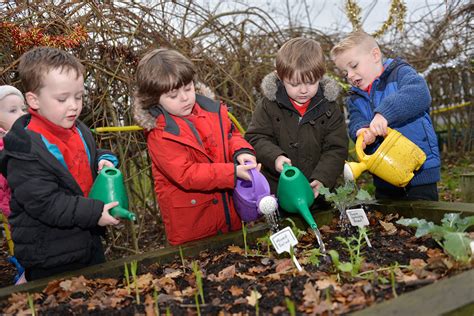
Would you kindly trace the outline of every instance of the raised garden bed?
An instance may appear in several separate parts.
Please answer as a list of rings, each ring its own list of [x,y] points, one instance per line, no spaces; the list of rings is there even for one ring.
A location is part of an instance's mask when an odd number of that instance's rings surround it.
[[[429,237],[417,238],[413,237],[414,229],[393,223],[399,216],[424,218],[428,220],[439,221],[445,212],[460,211],[474,215],[473,204],[408,202],[404,203],[377,203],[370,206],[371,222],[369,237],[374,248],[362,247],[364,260],[358,271],[344,272],[336,267],[328,258],[316,256],[311,251],[317,243],[309,233],[301,238],[296,251],[296,256],[305,269],[299,273],[287,255],[277,256],[274,251],[268,256],[266,245],[256,247],[257,237],[264,235],[268,229],[262,223],[248,229],[247,242],[249,246],[246,257],[241,232],[229,234],[183,246],[183,261],[179,254],[179,248],[173,247],[128,258],[81,270],[69,275],[69,280],[60,279],[40,280],[21,286],[0,289],[0,312],[7,313],[26,311],[34,304],[36,310],[43,314],[89,313],[106,315],[145,312],[152,314],[157,307],[163,315],[167,311],[176,315],[198,313],[197,305],[201,314],[237,313],[248,314],[291,314],[293,303],[296,314],[336,314],[353,312],[365,309],[360,314],[377,314],[392,315],[413,314],[419,309],[425,314],[461,313],[472,310],[474,302],[474,271],[451,262],[434,241]],[[341,265],[351,261],[341,242],[336,239],[340,233],[332,211],[316,214],[316,219],[322,230],[327,249],[339,251]],[[130,286],[130,295],[124,280],[124,262],[138,261],[138,272],[137,281],[140,303],[138,305],[134,282]],[[201,273],[203,301],[199,294],[196,273]],[[10,295],[17,291],[40,292],[29,296],[25,294]],[[345,233],[341,237],[358,236],[356,231],[354,235]],[[200,262],[197,266],[192,269],[192,262]],[[321,261],[319,265],[311,264],[317,259]],[[71,275],[84,276],[70,279]]]

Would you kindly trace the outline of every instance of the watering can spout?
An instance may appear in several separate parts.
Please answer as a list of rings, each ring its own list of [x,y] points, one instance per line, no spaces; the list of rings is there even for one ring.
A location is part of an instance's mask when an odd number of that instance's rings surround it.
[[[109,211],[112,216],[127,219],[132,221],[136,220],[136,215],[128,210],[128,200],[122,174],[121,174],[120,170],[113,167],[104,167],[99,173],[99,174],[94,182],[89,194],[89,198],[97,199],[105,203],[109,203],[117,201],[120,205],[113,208]]]

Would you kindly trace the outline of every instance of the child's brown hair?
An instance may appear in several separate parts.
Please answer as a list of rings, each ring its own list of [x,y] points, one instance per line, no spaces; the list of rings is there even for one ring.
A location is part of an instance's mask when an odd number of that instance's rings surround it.
[[[321,47],[319,43],[312,39],[308,39],[299,37],[287,41],[279,50],[276,57],[276,70],[278,75],[281,80],[288,79],[295,79],[302,83],[312,82],[313,83],[321,79],[326,72],[324,55]]]
[[[334,60],[337,56],[346,51],[355,47],[359,47],[365,49],[368,53],[374,48],[378,48],[378,45],[374,37],[370,35],[362,30],[358,30],[351,33],[332,48],[330,54],[332,60]]]
[[[137,70],[137,84],[138,88],[135,96],[140,99],[144,108],[149,108],[152,104],[157,104],[160,97],[163,94],[186,85],[193,81],[196,72],[193,63],[187,58],[177,51],[165,48],[160,48],[147,53],[140,61]]]
[[[38,47],[24,53],[21,57],[18,68],[19,74],[25,93],[28,92],[38,93],[43,86],[43,80],[45,75],[52,70],[57,69],[61,71],[67,71],[74,70],[78,77],[83,75],[85,68],[76,57],[65,51],[56,48],[48,47]]]

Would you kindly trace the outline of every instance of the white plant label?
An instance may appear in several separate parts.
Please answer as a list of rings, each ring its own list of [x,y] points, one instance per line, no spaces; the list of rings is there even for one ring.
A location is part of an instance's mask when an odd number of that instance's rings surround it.
[[[356,226],[360,227],[367,226],[369,225],[369,221],[365,212],[363,208],[358,208],[356,209],[347,209],[346,212],[352,226]],[[372,246],[368,237],[367,234],[364,234],[364,237],[369,247],[372,248]]]
[[[360,208],[356,209],[347,209],[346,212],[352,226],[358,226],[360,227],[369,225],[369,221],[367,217],[363,208]]]
[[[281,230],[270,236],[270,239],[274,247],[278,254],[285,252],[291,253],[290,251],[291,247],[293,247],[298,244],[298,241],[290,227],[286,227]],[[292,259],[298,270],[301,271],[302,269],[299,263],[293,254]]]

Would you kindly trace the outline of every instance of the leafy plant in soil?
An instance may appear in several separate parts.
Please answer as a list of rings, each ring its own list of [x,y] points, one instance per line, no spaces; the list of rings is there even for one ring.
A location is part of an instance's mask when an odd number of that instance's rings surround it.
[[[347,217],[345,212],[347,208],[357,204],[356,200],[357,201],[361,201],[373,199],[368,192],[362,189],[358,189],[356,183],[352,181],[348,181],[342,186],[338,186],[332,193],[327,187],[322,186],[318,189],[319,193],[323,195],[328,202],[332,202],[340,212],[340,218],[341,224],[346,225],[348,221]]]
[[[461,218],[459,213],[446,213],[441,221],[442,225],[437,225],[424,219],[413,218],[407,219],[401,219],[396,222],[399,224],[418,228],[417,229],[415,235],[417,237],[421,237],[428,234],[432,236],[435,241],[455,260],[461,263],[465,264],[469,263],[472,254],[470,246],[471,240],[465,232],[469,227],[474,225],[474,216],[472,216]]]
[[[364,259],[362,255],[361,249],[365,244],[364,237],[366,233],[366,228],[364,227],[359,228],[359,233],[358,237],[352,236],[346,238],[340,236],[336,237],[336,240],[340,241],[343,245],[346,251],[348,252],[350,261],[348,262],[341,262],[339,258],[339,252],[333,249],[328,252],[336,269],[342,272],[349,273],[354,278],[359,272]]]

